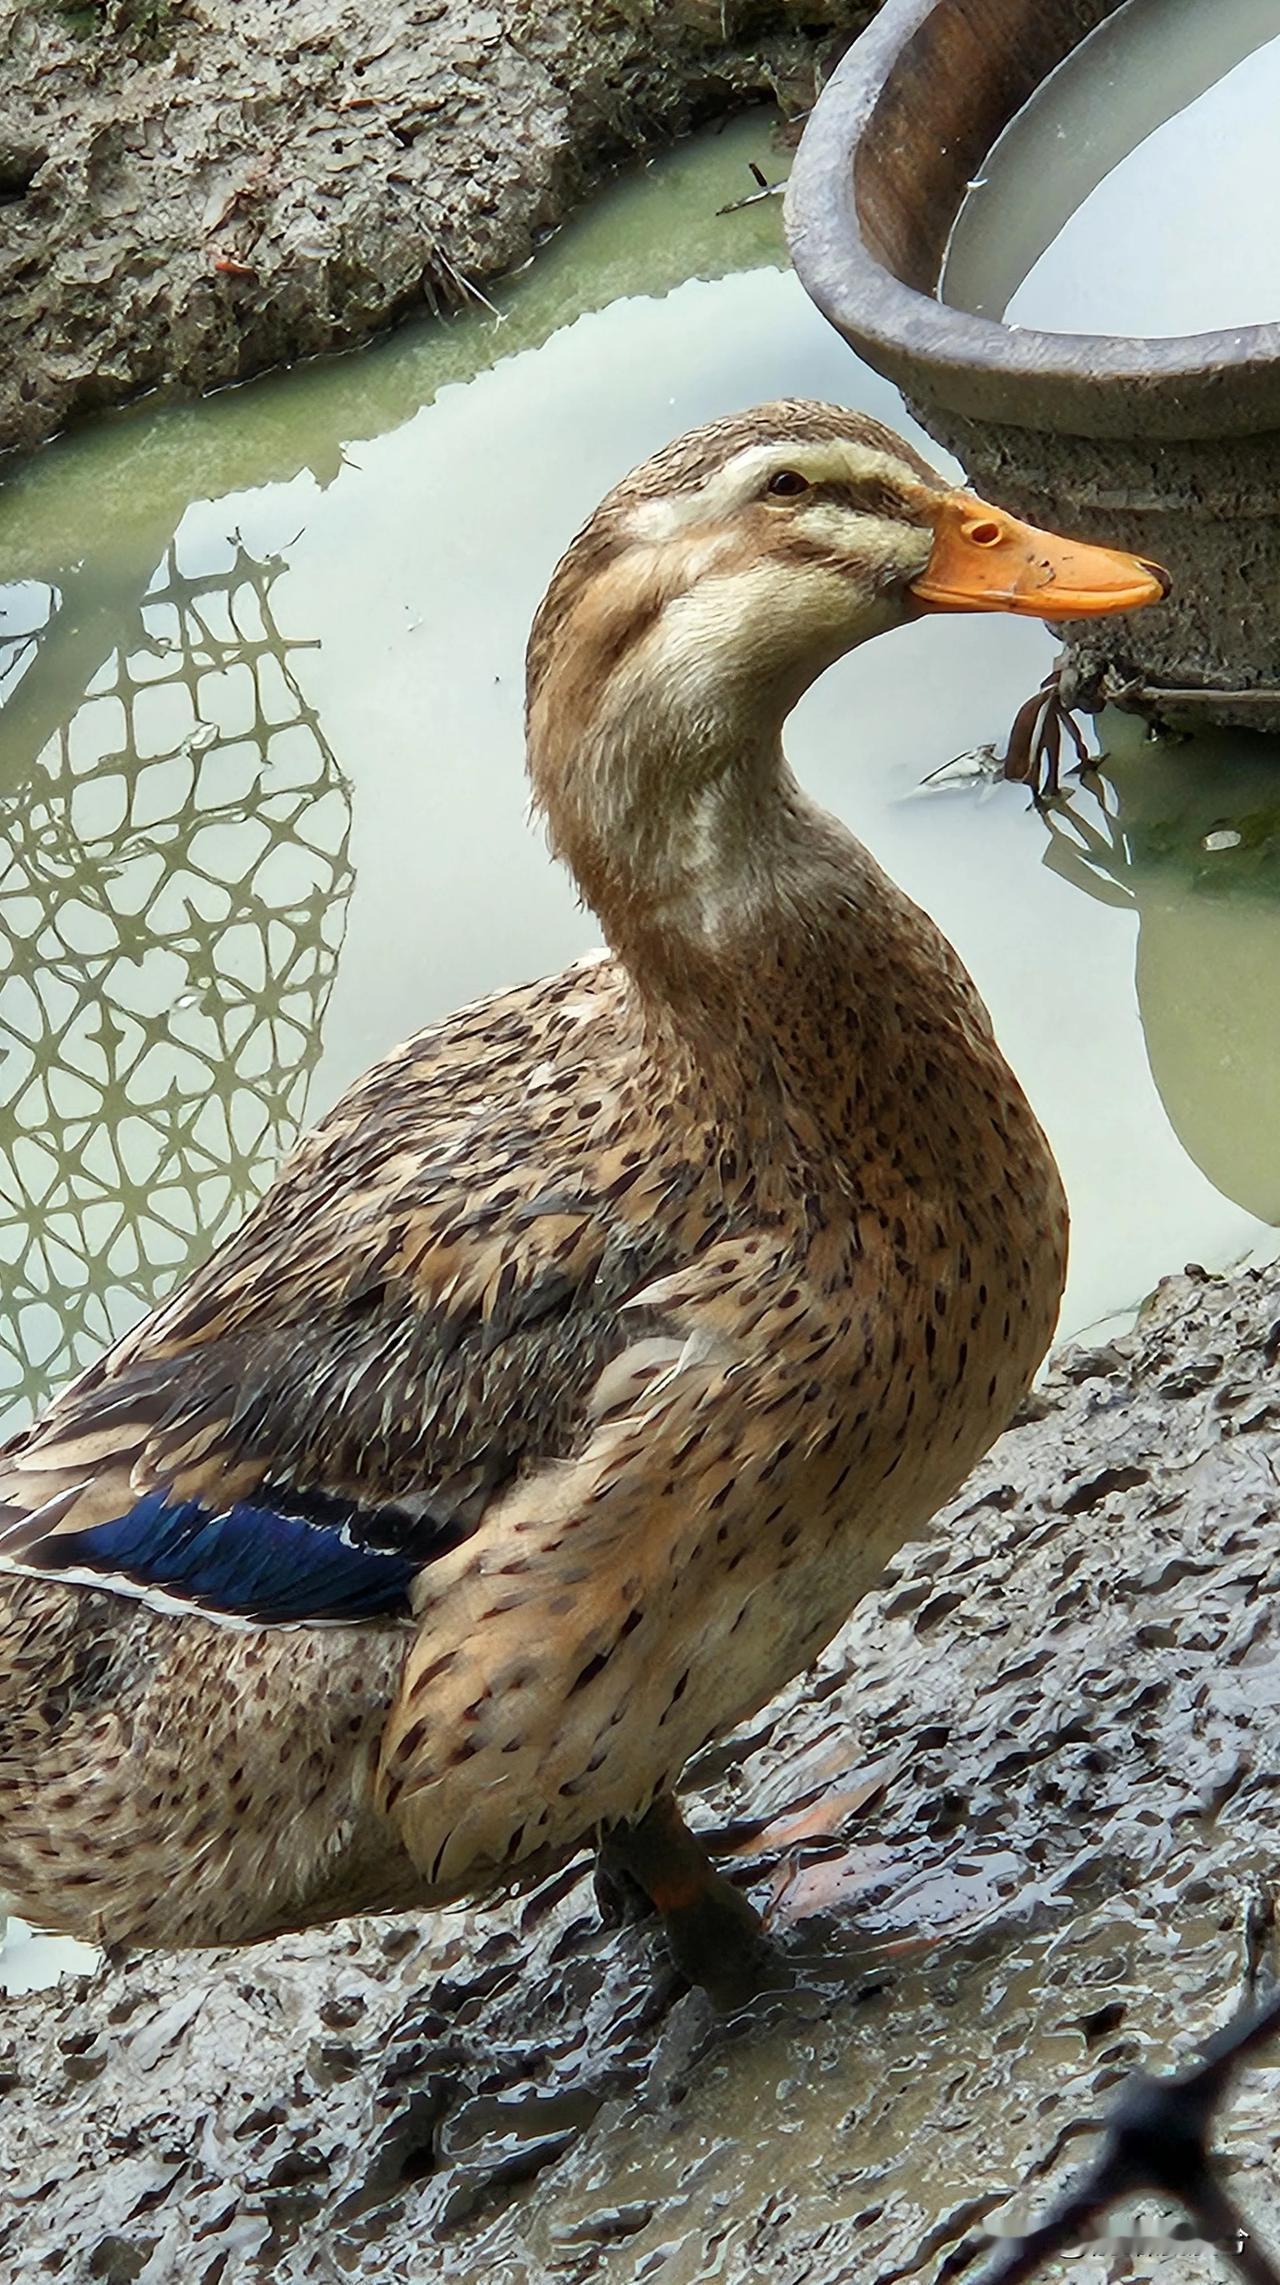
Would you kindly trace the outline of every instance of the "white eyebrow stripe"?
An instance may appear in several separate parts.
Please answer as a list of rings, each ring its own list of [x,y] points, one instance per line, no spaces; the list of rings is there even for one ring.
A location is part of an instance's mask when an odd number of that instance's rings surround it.
[[[918,472],[889,452],[845,438],[794,440],[781,436],[744,447],[697,487],[635,502],[628,519],[635,538],[656,543],[670,538],[696,524],[721,520],[749,500],[770,468],[784,465],[795,469],[813,484],[881,481],[920,484]]]

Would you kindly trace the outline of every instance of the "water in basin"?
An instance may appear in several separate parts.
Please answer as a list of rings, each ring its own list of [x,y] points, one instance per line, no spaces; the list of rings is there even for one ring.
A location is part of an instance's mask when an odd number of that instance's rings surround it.
[[[1280,240],[1274,227],[1280,191],[1280,15],[1271,0],[1127,0],[1053,71],[997,140],[956,218],[939,285],[940,297],[958,309],[1052,332],[1166,336],[1280,320]]]

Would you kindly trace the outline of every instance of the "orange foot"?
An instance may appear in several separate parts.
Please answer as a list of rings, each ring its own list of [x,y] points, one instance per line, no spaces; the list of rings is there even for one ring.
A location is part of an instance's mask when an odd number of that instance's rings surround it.
[[[779,1816],[737,1823],[721,1835],[707,1836],[709,1849],[749,1861],[753,1877],[769,1877],[770,1889],[762,1920],[770,1930],[849,1904],[890,1861],[888,1852],[873,1844],[859,1851],[850,1844],[849,1827],[884,1796],[891,1773],[875,1770],[855,1785],[819,1788]]]

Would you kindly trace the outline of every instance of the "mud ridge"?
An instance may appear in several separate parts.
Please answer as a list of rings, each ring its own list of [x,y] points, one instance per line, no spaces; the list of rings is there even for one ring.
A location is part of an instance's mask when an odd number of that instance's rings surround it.
[[[596,179],[636,152],[767,95],[793,114],[811,103],[816,77],[875,10],[863,0],[469,0],[18,0],[0,12],[0,449],[34,446],[76,418],[151,391],[197,394],[292,360],[354,344],[411,312],[454,308],[487,280],[521,265]]]

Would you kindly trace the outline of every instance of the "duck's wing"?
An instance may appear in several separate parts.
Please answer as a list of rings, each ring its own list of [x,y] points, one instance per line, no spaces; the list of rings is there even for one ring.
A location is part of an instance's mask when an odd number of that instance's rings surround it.
[[[713,1230],[693,1170],[644,1136],[645,1105],[626,1099],[627,1054],[616,1051],[619,983],[609,970],[578,971],[478,1007],[423,1035],[362,1080],[301,1147],[249,1221],[178,1293],[0,1454],[0,1567],[47,1573],[243,1621],[274,1623],[408,1616],[419,1571],[463,1540],[520,1472],[571,1452],[599,1377],[622,1355],[650,1345],[655,1368],[680,1340],[626,1302]]]

